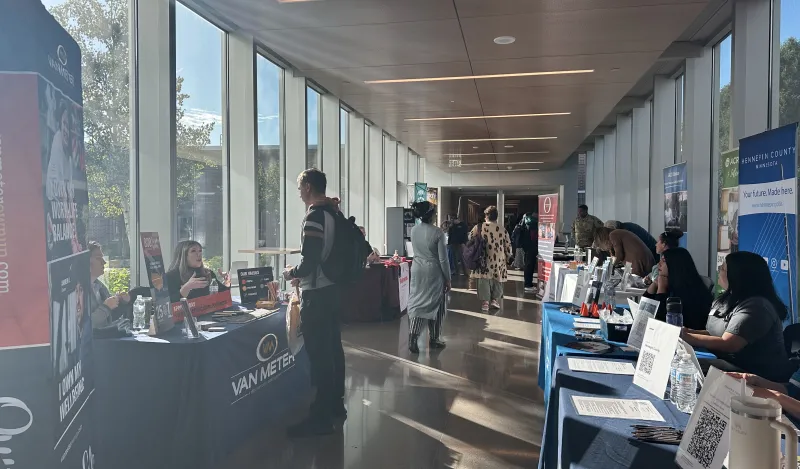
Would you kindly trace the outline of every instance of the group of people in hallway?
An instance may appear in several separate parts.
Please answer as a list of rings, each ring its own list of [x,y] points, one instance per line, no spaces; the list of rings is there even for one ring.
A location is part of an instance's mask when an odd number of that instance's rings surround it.
[[[769,267],[763,257],[755,253],[736,250],[728,254],[719,268],[717,286],[711,279],[700,274],[689,250],[680,246],[683,233],[678,230],[668,230],[654,237],[638,224],[613,220],[604,223],[588,213],[588,207],[581,205],[571,228],[577,245],[615,258],[617,268],[630,261],[634,274],[642,277],[648,286],[643,296],[660,302],[656,320],[666,320],[666,298],[681,298],[684,325],[680,337],[690,345],[708,350],[718,356],[710,364],[746,381],[756,389],[756,396],[776,399],[788,413],[800,419],[800,373],[797,362],[790,359],[791,352],[784,340],[784,323],[788,315],[788,309],[776,292]]]

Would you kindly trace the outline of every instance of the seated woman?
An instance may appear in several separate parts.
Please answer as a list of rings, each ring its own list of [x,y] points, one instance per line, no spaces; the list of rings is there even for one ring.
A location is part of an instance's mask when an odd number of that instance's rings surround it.
[[[656,252],[658,256],[656,259],[660,259],[660,256],[667,250],[679,247],[679,241],[683,236],[683,232],[676,229],[670,229],[660,234],[657,239],[656,246]],[[653,268],[650,274],[645,279],[645,284],[649,286],[651,283],[655,282],[658,276],[659,264],[657,263]]]
[[[616,257],[617,266],[623,265],[627,262],[631,262],[632,266],[632,272],[641,277],[646,276],[651,270],[655,262],[653,255],[641,239],[631,232],[623,229],[612,230],[605,227],[600,227],[595,230],[594,243],[595,247]]]
[[[742,251],[728,254],[719,270],[719,283],[725,290],[714,303],[708,317],[705,330],[683,329],[681,337],[692,346],[705,348],[740,371],[757,374],[773,381],[786,382],[793,371],[784,346],[782,321],[787,317],[787,309],[775,291],[768,265],[762,257],[752,252]]]
[[[170,291],[170,302],[178,302],[182,298],[190,299],[208,295],[210,282],[215,278],[219,286],[219,292],[226,291],[230,288],[230,277],[220,271],[215,273],[203,265],[202,252],[202,246],[197,241],[186,240],[178,243],[174,253],[172,262],[166,274],[167,284]]]
[[[111,295],[106,285],[101,282],[99,278],[104,275],[106,262],[104,256],[102,245],[95,241],[90,241],[88,244],[90,255],[90,276],[92,289],[89,302],[92,321],[92,327],[96,329],[109,326],[115,320],[123,315],[124,306],[130,303],[130,295],[126,293]]]
[[[658,275],[656,281],[651,284],[643,296],[660,302],[656,318],[664,322],[666,318],[666,301],[668,297],[676,297],[681,298],[684,326],[691,329],[705,329],[709,311],[712,304],[712,296],[710,292],[705,286],[696,268],[690,253],[684,248],[673,248],[663,251],[658,266]]]

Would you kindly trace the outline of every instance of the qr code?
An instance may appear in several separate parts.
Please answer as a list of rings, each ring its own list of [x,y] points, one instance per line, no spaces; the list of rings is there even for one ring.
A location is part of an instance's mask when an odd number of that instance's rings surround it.
[[[717,448],[721,440],[727,425],[727,423],[720,415],[706,407],[702,407],[700,415],[694,432],[688,445],[687,452],[699,462],[705,469],[711,466]]]
[[[643,373],[647,374],[651,374],[655,358],[655,355],[646,351],[642,351],[640,358],[640,369]]]

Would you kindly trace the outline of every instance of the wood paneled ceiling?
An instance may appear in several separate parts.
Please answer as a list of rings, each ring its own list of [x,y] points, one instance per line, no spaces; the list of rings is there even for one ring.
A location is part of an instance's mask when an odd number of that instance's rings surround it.
[[[704,10],[709,0],[319,0],[315,1],[241,0],[195,0],[190,2],[249,34],[294,65],[303,74],[341,98],[347,104],[433,163],[448,170],[525,168],[558,169],[665,51]],[[555,71],[565,70],[595,70],[591,73],[470,80],[367,85],[365,81],[380,80]],[[481,116],[566,112],[570,115],[460,120],[406,121],[415,118]],[[525,137],[558,137],[546,140],[488,141],[434,143],[430,141],[520,138]],[[464,167],[448,168],[450,154],[459,154]],[[499,36],[515,36],[515,43],[501,46],[492,41]],[[513,165],[533,161],[542,162],[535,165]]]

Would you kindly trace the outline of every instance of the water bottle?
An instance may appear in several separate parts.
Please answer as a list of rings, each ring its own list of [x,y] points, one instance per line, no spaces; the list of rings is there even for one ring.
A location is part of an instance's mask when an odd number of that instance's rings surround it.
[[[612,312],[615,308],[616,304],[616,287],[609,282],[607,282],[604,289],[605,291],[604,304],[605,302],[608,307],[609,305]]]
[[[133,305],[133,329],[136,330],[143,329],[145,326],[145,303],[141,295],[138,295]]]
[[[666,303],[666,319],[668,324],[674,325],[679,327],[683,327],[682,303],[680,297],[668,297]]]
[[[676,404],[677,390],[677,385],[678,383],[676,377],[677,370],[680,363],[681,356],[680,352],[675,354],[671,363],[670,367],[670,371],[669,386],[667,390],[668,394],[668,399],[672,402]]]
[[[683,353],[676,372],[676,376],[677,386],[675,402],[676,407],[682,412],[687,413],[692,413],[696,403],[697,398],[696,389],[697,391],[696,370],[689,353]]]
[[[216,278],[214,276],[211,281],[209,285],[209,294],[215,294],[219,292],[219,284]]]

